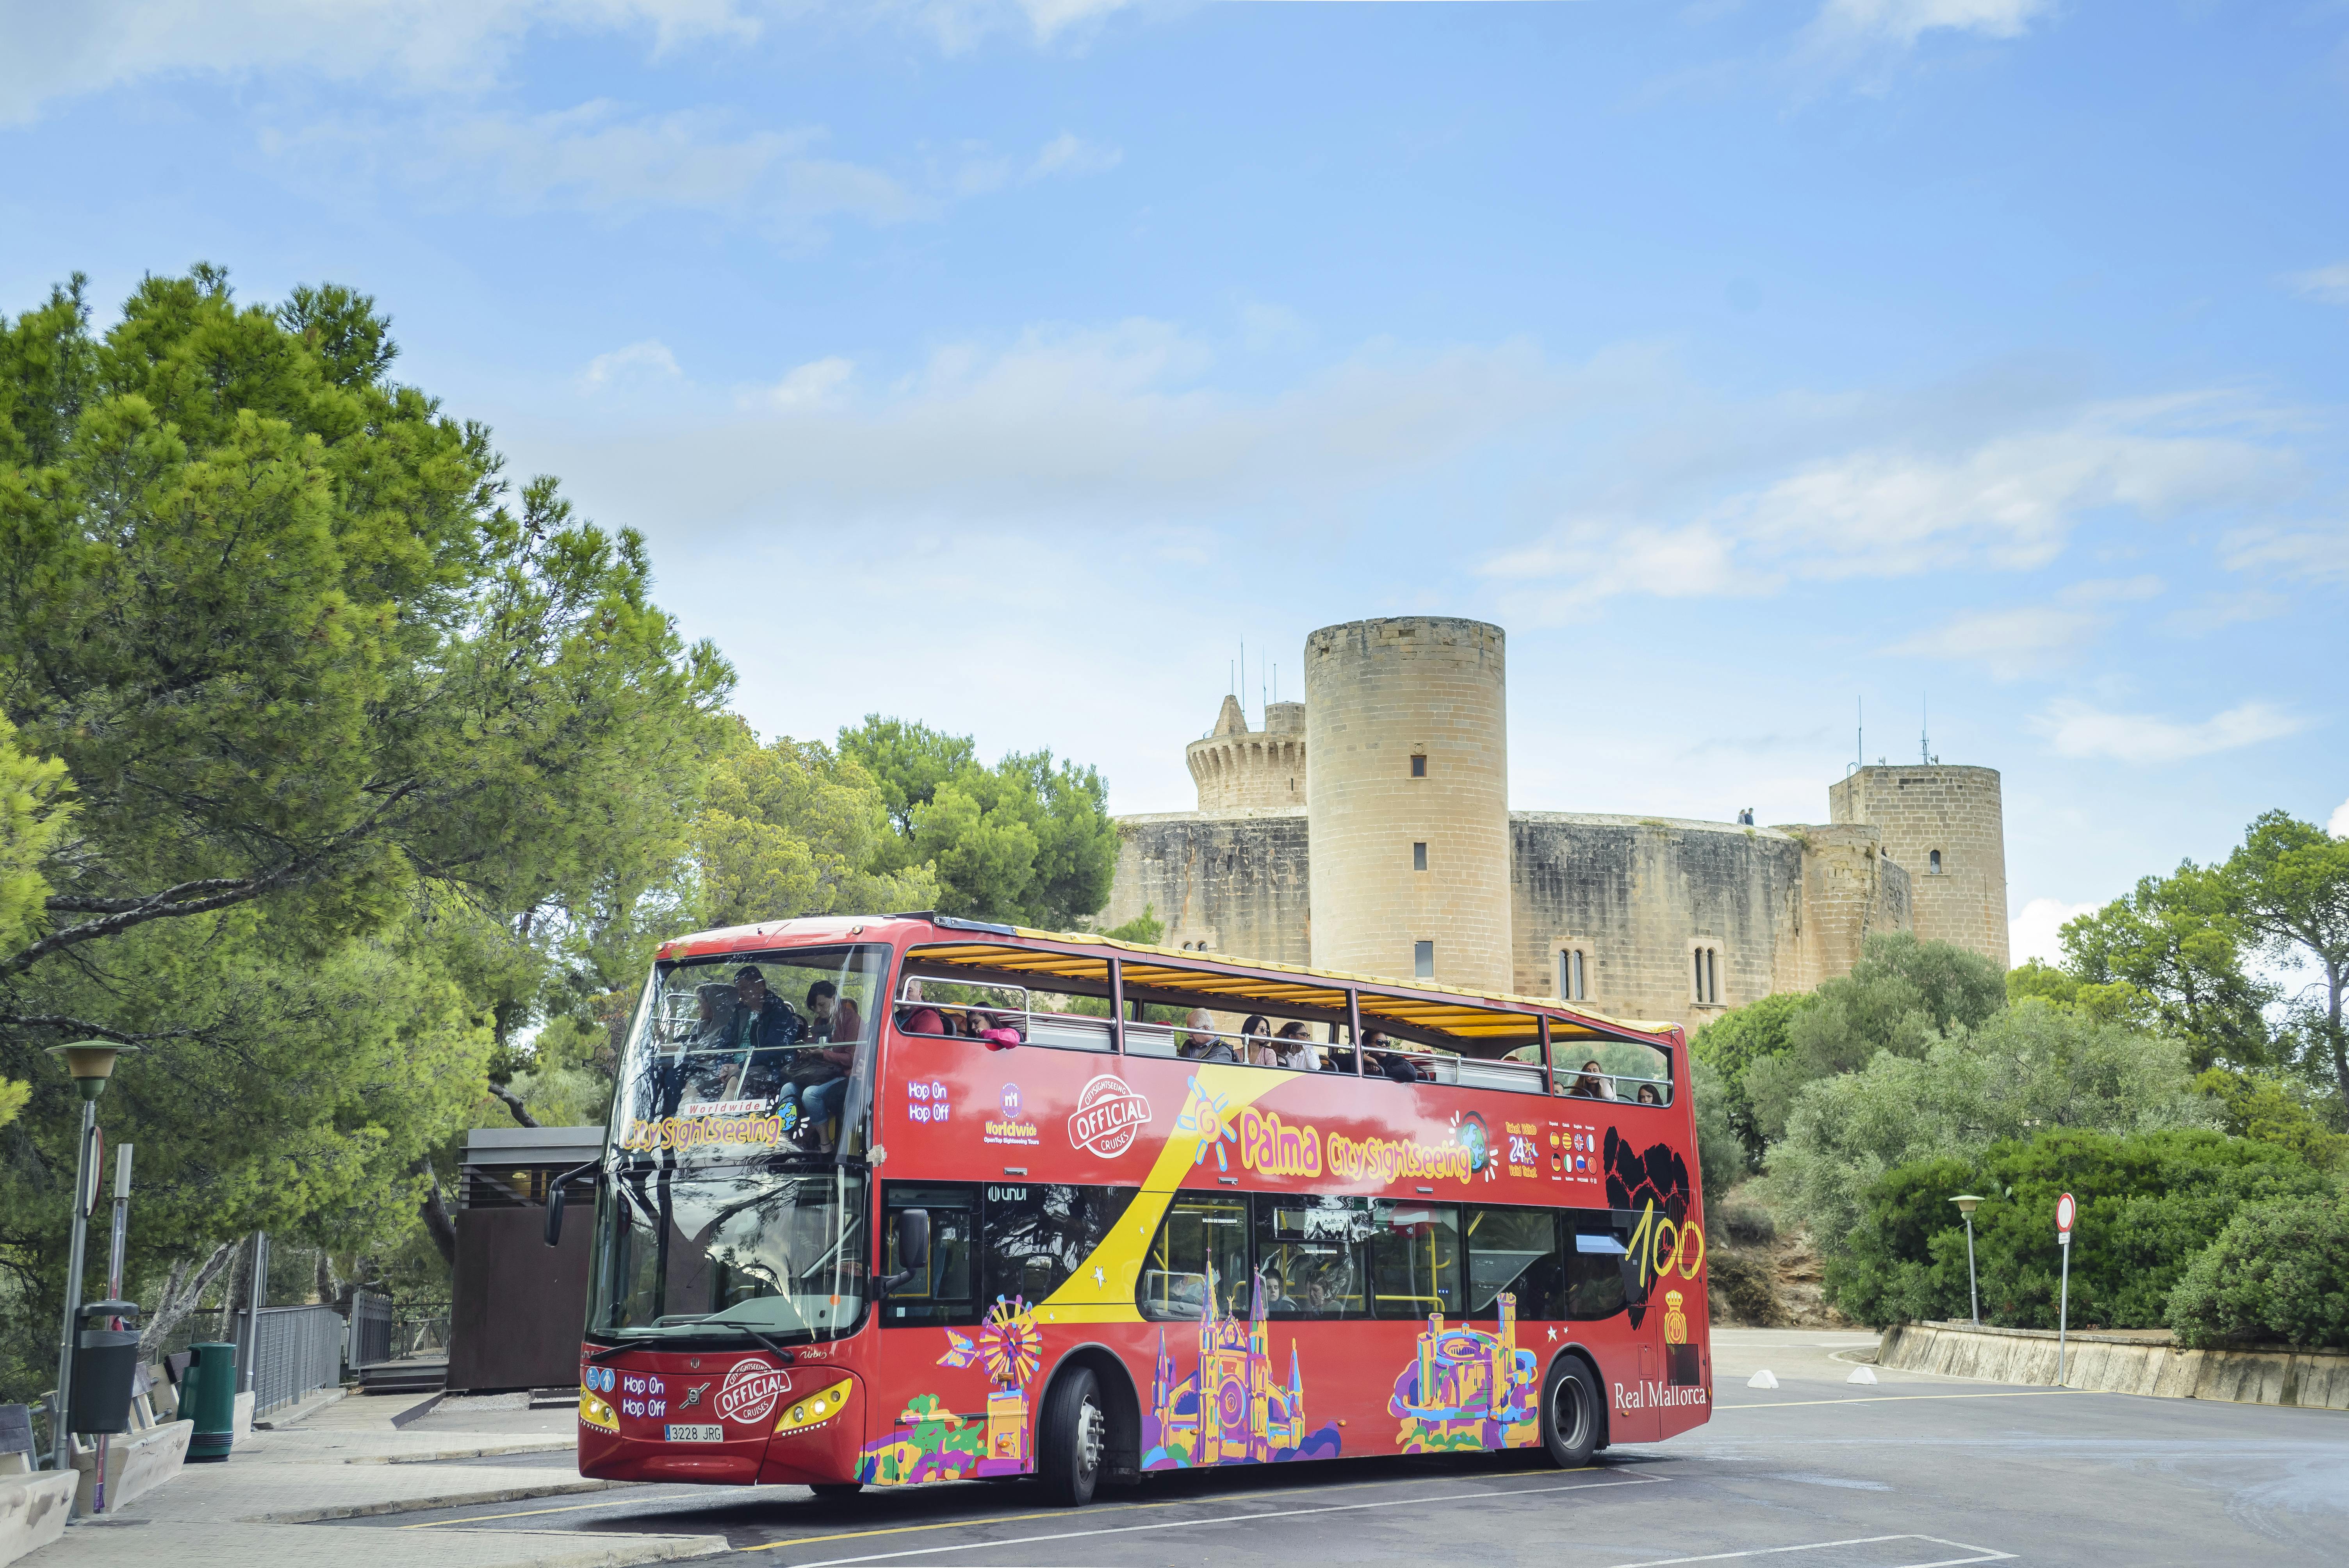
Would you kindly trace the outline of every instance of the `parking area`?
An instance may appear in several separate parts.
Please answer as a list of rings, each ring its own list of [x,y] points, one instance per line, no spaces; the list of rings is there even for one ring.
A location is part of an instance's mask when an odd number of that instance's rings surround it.
[[[1358,1460],[1160,1476],[1076,1512],[1050,1509],[1024,1483],[958,1483],[823,1504],[796,1487],[738,1491],[660,1487],[336,1522],[308,1528],[436,1532],[532,1531],[562,1537],[642,1534],[706,1537],[713,1552],[776,1568],[828,1568],[854,1563],[1150,1564],[1216,1557],[1313,1562],[1541,1561],[1599,1568],[1753,1561],[1784,1568],[1944,1568],[1991,1562],[2098,1564],[2339,1563],[2349,1532],[2349,1417],[2333,1413],[1989,1386],[1883,1370],[1874,1386],[1845,1382],[1868,1336],[1728,1330],[1716,1336],[1717,1412],[1704,1430],[1661,1445],[1610,1449],[1589,1470],[1562,1473],[1522,1456]],[[1779,1380],[1775,1390],[1745,1386],[1765,1366]],[[564,1456],[517,1457],[515,1464],[563,1465]]]

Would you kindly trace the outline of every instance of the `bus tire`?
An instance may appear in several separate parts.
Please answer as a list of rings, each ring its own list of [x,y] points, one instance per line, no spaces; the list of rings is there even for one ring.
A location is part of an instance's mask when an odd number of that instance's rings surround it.
[[[1541,1412],[1541,1434],[1551,1460],[1559,1468],[1570,1470],[1586,1467],[1599,1445],[1600,1417],[1598,1391],[1588,1368],[1575,1356],[1561,1356],[1552,1367],[1544,1385]]]
[[[863,1491],[864,1483],[860,1480],[811,1483],[810,1489],[817,1500],[826,1501],[843,1501],[855,1497]]]
[[[1088,1367],[1073,1367],[1055,1382],[1047,1398],[1040,1425],[1038,1470],[1048,1496],[1060,1506],[1082,1507],[1092,1501],[1106,1458],[1109,1429],[1107,1412],[1096,1377]]]

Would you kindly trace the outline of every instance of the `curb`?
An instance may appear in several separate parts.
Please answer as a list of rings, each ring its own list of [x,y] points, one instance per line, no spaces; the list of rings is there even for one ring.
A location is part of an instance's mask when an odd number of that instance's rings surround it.
[[[336,1505],[252,1516],[238,1521],[245,1523],[295,1524],[450,1508],[592,1492],[639,1484],[609,1480],[582,1479],[563,1482],[488,1489],[423,1496],[416,1498]]]
[[[409,1454],[380,1454],[352,1457],[341,1461],[347,1464],[408,1464],[446,1462],[472,1459],[500,1457],[516,1454],[569,1452],[576,1449],[575,1439],[558,1441],[525,1441],[502,1445],[492,1444]]]
[[[721,1535],[674,1536],[631,1536],[619,1534],[590,1537],[551,1532],[515,1531],[512,1532],[472,1532],[474,1535],[528,1537],[540,1541],[562,1540],[580,1544],[574,1551],[533,1550],[520,1561],[532,1568],[629,1568],[635,1564],[696,1559],[728,1552],[728,1539]]]

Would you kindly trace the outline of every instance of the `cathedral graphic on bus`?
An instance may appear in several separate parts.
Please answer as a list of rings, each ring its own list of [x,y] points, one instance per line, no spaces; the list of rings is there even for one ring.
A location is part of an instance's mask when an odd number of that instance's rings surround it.
[[[1216,1318],[1211,1305],[1216,1298],[1213,1269],[1209,1269],[1197,1330],[1197,1367],[1180,1378],[1163,1328],[1159,1332],[1149,1413],[1145,1418],[1143,1469],[1164,1469],[1337,1456],[1340,1448],[1339,1428],[1333,1422],[1309,1435],[1305,1429],[1305,1400],[1295,1341],[1291,1339],[1286,1386],[1277,1384],[1269,1353],[1263,1278],[1253,1276],[1249,1319]]]

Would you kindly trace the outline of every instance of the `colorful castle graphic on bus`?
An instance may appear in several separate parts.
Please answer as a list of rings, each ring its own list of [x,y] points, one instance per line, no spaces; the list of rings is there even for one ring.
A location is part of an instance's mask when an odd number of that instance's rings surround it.
[[[1398,1376],[1388,1409],[1403,1421],[1397,1440],[1402,1452],[1422,1452],[1530,1446],[1540,1439],[1534,1398],[1538,1378],[1537,1355],[1515,1346],[1515,1295],[1504,1292],[1496,1297],[1496,1332],[1489,1335],[1469,1327],[1445,1328],[1441,1312],[1430,1315],[1428,1329],[1418,1337],[1416,1359]]]
[[[899,1416],[897,1431],[864,1448],[860,1479],[869,1484],[894,1485],[968,1478],[1028,1474],[1034,1469],[1033,1413],[1027,1388],[1041,1365],[1041,1337],[1032,1308],[1021,1297],[999,1298],[976,1337],[946,1328],[948,1346],[936,1364],[957,1369],[982,1363],[992,1384],[982,1421],[975,1422],[944,1408],[937,1395],[916,1396]]]
[[[1198,1364],[1193,1374],[1178,1378],[1163,1328],[1159,1335],[1149,1412],[1144,1416],[1144,1470],[1337,1457],[1341,1449],[1338,1425],[1330,1423],[1309,1434],[1305,1430],[1305,1401],[1293,1337],[1286,1387],[1277,1385],[1268,1353],[1263,1276],[1253,1276],[1248,1321],[1215,1317],[1216,1283],[1212,1268],[1208,1269],[1197,1331]]]

